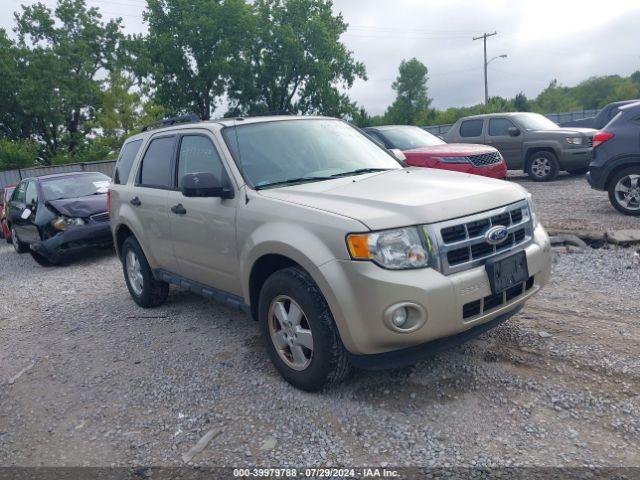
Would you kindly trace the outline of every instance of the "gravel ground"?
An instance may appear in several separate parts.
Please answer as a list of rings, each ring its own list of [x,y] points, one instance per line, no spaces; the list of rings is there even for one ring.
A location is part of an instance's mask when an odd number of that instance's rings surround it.
[[[191,463],[210,466],[314,466],[341,465],[502,466],[527,465],[564,466],[640,466],[640,300],[640,258],[635,248],[607,248],[577,252],[556,249],[552,283],[512,320],[477,339],[410,368],[383,372],[356,372],[346,383],[317,395],[297,391],[282,381],[268,360],[257,325],[245,315],[175,288],[164,306],[150,311],[137,308],[124,286],[120,264],[111,252],[98,252],[66,266],[44,269],[2,242],[0,256],[0,465],[40,466],[183,465],[182,457],[205,433],[214,430],[210,443]],[[629,220],[618,218],[602,193],[592,193],[598,209],[567,207],[565,193],[548,195],[566,182],[575,192],[588,191],[575,178],[567,178],[546,186],[522,181],[536,195],[545,221],[574,221],[560,216],[560,209],[593,225],[620,227]]]
[[[576,230],[586,230],[601,231],[615,229],[640,229],[640,222],[638,217],[625,216],[613,208],[609,201],[607,192],[590,189],[584,175],[575,176],[564,173],[560,174],[554,182],[534,182],[521,172],[509,171],[509,178],[527,188],[533,195],[537,205],[542,222],[546,227]]]

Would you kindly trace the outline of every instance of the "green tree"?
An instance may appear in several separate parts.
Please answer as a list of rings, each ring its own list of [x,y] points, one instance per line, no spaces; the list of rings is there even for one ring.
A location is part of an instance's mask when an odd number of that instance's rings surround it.
[[[523,92],[519,92],[513,99],[513,106],[516,111],[522,112],[526,112],[530,111],[531,106],[529,101],[526,96]]]
[[[550,82],[549,86],[539,94],[534,103],[534,110],[540,113],[563,112],[575,111],[581,109],[580,105],[571,94],[570,89],[559,85],[556,79]]]
[[[352,115],[356,110],[356,106],[349,98],[346,92],[357,78],[367,79],[364,64],[354,60],[353,55],[339,39],[348,27],[342,16],[332,14],[332,0],[256,0],[253,6],[255,27],[246,52],[244,66],[232,80],[228,94],[231,102],[231,114],[242,114],[281,110],[302,114],[323,114],[335,116]]]
[[[23,53],[7,35],[5,30],[0,28],[0,136],[12,139],[27,138],[32,132],[32,120],[25,112],[23,106],[19,100],[19,93],[22,85],[25,80],[22,76],[19,67],[19,63]]]
[[[242,0],[147,0],[148,8],[143,17],[148,25],[148,35],[133,38],[127,43],[129,52],[133,58],[133,70],[146,84],[158,104],[162,105],[171,113],[195,112],[203,119],[209,119],[225,90],[230,77],[236,72],[251,31],[251,6]]]
[[[21,55],[18,61],[18,68],[22,81],[17,97],[25,113],[33,119],[33,130],[36,137],[44,146],[45,159],[51,158],[61,147],[71,152],[81,147],[91,130],[95,113],[101,102],[101,74],[116,64],[118,45],[122,37],[119,19],[104,23],[97,8],[88,8],[84,0],[59,0],[54,12],[42,3],[22,7],[22,13],[15,13],[16,31]]]
[[[39,146],[35,141],[29,140],[10,140],[5,138],[0,140],[0,170],[8,170],[29,167],[36,164],[38,157]]]
[[[429,107],[432,101],[428,96],[427,91],[428,69],[424,64],[415,58],[413,58],[407,61],[403,60],[400,65],[399,70],[399,74],[396,80],[391,86],[396,93],[396,98],[385,114],[388,123],[393,123],[415,125],[423,125],[427,123],[429,118]]]

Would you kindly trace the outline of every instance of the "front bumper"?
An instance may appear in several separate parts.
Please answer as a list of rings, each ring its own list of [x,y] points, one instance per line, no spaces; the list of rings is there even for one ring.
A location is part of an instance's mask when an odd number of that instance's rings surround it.
[[[404,349],[461,333],[513,312],[548,282],[551,268],[551,251],[548,236],[542,227],[538,226],[534,231],[533,242],[525,247],[529,274],[533,279],[531,285],[520,294],[493,308],[484,309],[474,316],[463,316],[463,309],[466,305],[493,296],[484,265],[446,276],[433,269],[424,269],[399,271],[385,270],[370,262],[335,260],[320,266],[320,284],[331,309],[345,346],[352,355],[372,355]],[[426,322],[419,328],[409,333],[403,333],[393,330],[384,319],[384,314],[390,306],[406,301],[421,306],[426,314]]]
[[[591,147],[587,148],[568,148],[562,151],[560,160],[561,168],[565,170],[572,169],[579,169],[588,167],[593,158]]]
[[[91,224],[70,228],[57,234],[49,239],[39,242],[30,244],[30,248],[53,262],[57,262],[73,255],[92,248],[104,247],[112,245],[113,241],[110,228],[110,222],[102,222],[97,224]]]

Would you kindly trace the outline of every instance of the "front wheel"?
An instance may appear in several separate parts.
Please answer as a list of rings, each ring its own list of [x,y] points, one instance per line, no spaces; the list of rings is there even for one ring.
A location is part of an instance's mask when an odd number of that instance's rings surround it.
[[[145,256],[139,244],[135,238],[130,236],[123,243],[121,251],[124,277],[126,284],[131,296],[138,305],[144,308],[149,308],[156,307],[164,303],[168,295],[169,289],[169,285],[165,282],[155,279]]]
[[[610,201],[617,210],[626,215],[636,216],[640,216],[640,167],[635,166],[625,169],[615,175],[609,185],[608,192]]]
[[[557,175],[559,170],[559,166],[557,158],[553,153],[545,151],[541,151],[539,152],[534,152],[527,164],[527,173],[532,180],[541,182],[553,180]]]
[[[11,227],[11,241],[16,252],[20,254],[26,253],[29,249],[29,244],[20,241],[17,235],[16,231],[14,227]]]
[[[299,267],[291,267],[276,272],[267,279],[260,292],[259,307],[259,319],[269,355],[275,366],[284,379],[294,386],[306,391],[317,391],[328,385],[339,382],[347,376],[350,370],[350,365],[331,312],[321,292],[311,277]]]

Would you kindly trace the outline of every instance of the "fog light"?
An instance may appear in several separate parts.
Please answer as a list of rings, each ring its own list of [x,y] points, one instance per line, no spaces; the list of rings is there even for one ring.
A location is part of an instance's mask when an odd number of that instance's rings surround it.
[[[407,321],[408,317],[407,307],[400,307],[395,310],[392,315],[392,321],[395,326],[401,329]]]

